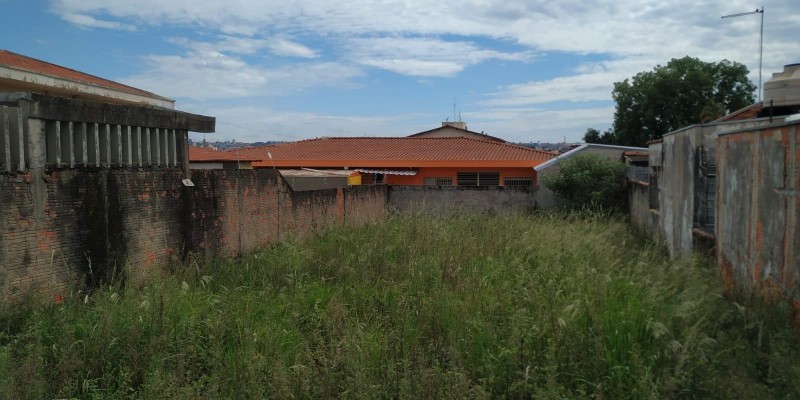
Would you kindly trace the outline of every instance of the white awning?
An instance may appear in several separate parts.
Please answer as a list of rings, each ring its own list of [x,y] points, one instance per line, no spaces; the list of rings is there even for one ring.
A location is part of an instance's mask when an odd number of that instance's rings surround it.
[[[377,169],[373,169],[357,168],[356,171],[363,173],[369,173],[389,175],[400,175],[413,176],[417,174],[417,170],[399,170]]]

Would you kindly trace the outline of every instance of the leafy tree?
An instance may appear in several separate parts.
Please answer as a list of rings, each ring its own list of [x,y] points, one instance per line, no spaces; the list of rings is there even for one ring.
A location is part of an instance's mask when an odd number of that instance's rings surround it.
[[[602,133],[596,129],[592,128],[588,128],[585,134],[583,139],[585,143],[608,144],[612,145],[617,144],[616,138],[613,132],[609,129]]]
[[[598,154],[579,154],[572,157],[559,161],[560,174],[545,175],[542,179],[544,185],[555,193],[558,197],[562,207],[569,209],[594,208],[605,209],[612,209],[621,208],[624,202],[625,174],[628,166],[619,161],[612,160]]]
[[[688,56],[678,59],[673,59],[664,66],[659,65],[652,71],[642,72],[631,78],[614,84],[613,97],[617,104],[614,119],[614,130],[617,142],[622,145],[643,146],[650,140],[657,139],[666,133],[692,124],[710,120],[753,103],[756,86],[747,78],[748,70],[743,64],[726,60],[716,63],[709,63]]]

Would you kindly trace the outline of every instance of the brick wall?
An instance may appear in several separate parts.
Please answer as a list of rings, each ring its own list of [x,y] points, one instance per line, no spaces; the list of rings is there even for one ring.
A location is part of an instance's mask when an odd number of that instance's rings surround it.
[[[95,284],[101,280],[123,272],[126,279],[137,281],[193,250],[203,256],[234,256],[254,250],[289,236],[316,233],[338,224],[357,225],[383,218],[386,214],[387,188],[380,186],[292,193],[281,177],[271,170],[197,170],[191,175],[196,187],[188,188],[181,184],[182,172],[175,169],[81,169],[17,175],[0,175],[0,296],[12,299],[32,288],[49,295]]]

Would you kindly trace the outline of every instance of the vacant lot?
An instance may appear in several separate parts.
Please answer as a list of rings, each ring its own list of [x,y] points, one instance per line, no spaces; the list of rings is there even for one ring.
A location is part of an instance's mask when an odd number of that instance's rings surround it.
[[[700,257],[669,262],[662,250],[634,236],[622,220],[598,216],[432,217],[406,216],[358,229],[335,231],[317,238],[289,242],[235,261],[190,262],[140,285],[118,283],[87,294],[77,292],[59,305],[28,302],[0,307],[0,398],[496,398],[794,398],[800,395],[800,342],[789,324],[787,308],[782,305],[759,306],[760,302],[735,302],[725,296],[715,269]]]

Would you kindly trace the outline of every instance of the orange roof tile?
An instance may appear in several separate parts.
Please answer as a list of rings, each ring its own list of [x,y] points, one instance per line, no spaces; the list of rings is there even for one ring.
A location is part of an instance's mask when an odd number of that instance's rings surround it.
[[[305,140],[260,147],[240,149],[240,154],[263,160],[257,166],[315,166],[360,167],[375,166],[398,167],[442,166],[534,166],[555,157],[547,152],[505,143],[461,137],[428,138],[410,137],[336,137]],[[267,153],[272,155],[271,161]]]
[[[0,66],[3,66],[49,76],[56,78],[68,80],[120,91],[132,94],[156,98],[163,100],[172,100],[153,93],[119,83],[71,69],[15,53],[5,50],[0,50]]]
[[[250,158],[238,153],[234,151],[220,151],[212,148],[193,146],[189,146],[189,158],[190,162],[247,162],[259,160],[259,158]]]

